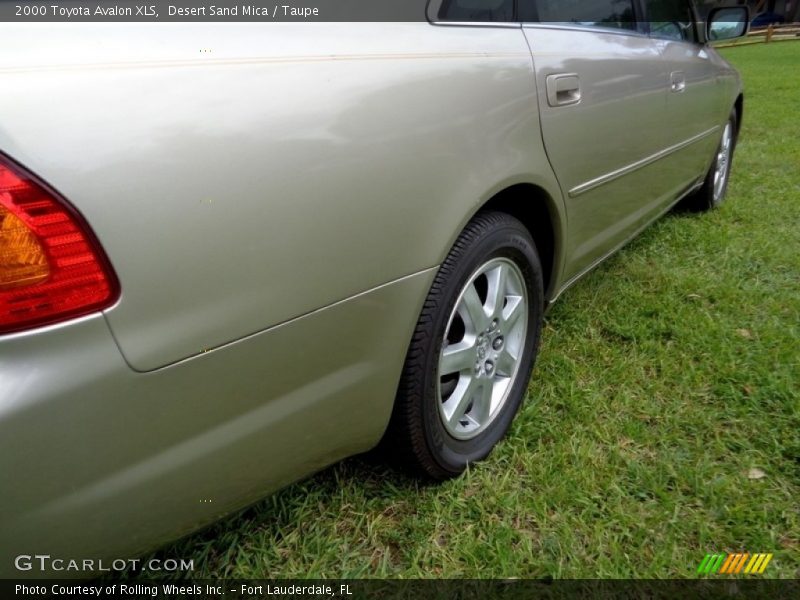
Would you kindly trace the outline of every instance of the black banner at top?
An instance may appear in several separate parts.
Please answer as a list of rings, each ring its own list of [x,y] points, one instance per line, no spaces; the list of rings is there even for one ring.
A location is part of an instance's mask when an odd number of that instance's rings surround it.
[[[0,0],[0,22],[314,22],[452,22],[504,26],[519,22],[534,22],[629,31],[639,31],[632,0],[612,0],[597,5],[579,2],[561,3],[543,3],[515,0]],[[671,33],[681,39],[681,29],[689,27],[690,23],[669,23]],[[738,12],[717,16],[717,22],[724,22],[726,18],[735,23],[742,18]]]
[[[9,22],[294,22],[378,22],[385,21],[402,22],[426,21],[427,0],[62,0],[0,0],[0,21]]]

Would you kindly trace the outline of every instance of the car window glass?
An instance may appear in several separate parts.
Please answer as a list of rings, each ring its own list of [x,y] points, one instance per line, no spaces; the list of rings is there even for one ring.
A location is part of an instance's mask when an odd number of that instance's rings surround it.
[[[483,22],[504,21],[513,21],[514,0],[443,0],[438,12],[437,19],[444,21],[479,21]]]
[[[521,20],[530,22],[535,21],[541,22],[562,23],[585,26],[614,28],[619,29],[636,29],[635,17],[632,0],[534,0],[525,0],[519,2],[520,16]]]
[[[647,16],[650,26],[650,34],[655,37],[679,41],[697,42],[694,19],[690,4],[687,0],[645,0]]]

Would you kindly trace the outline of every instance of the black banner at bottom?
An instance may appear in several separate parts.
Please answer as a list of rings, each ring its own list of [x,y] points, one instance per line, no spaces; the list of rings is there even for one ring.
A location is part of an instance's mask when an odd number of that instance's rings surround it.
[[[694,580],[359,580],[312,580],[296,581],[264,580],[187,580],[169,583],[151,581],[111,582],[84,582],[73,580],[3,580],[0,584],[0,598],[58,599],[91,598],[136,600],[153,599],[194,600],[311,599],[362,600],[383,599],[432,600],[441,599],[509,599],[570,599],[574,598],[633,599],[711,598],[718,599],[769,599],[800,598],[800,580],[720,579]]]

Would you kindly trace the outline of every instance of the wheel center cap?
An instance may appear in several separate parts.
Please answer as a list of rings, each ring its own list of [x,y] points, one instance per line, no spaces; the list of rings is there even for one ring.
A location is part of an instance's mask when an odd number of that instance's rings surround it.
[[[483,338],[478,342],[477,347],[477,353],[478,357],[482,359],[486,357],[489,350],[490,343],[487,338]]]

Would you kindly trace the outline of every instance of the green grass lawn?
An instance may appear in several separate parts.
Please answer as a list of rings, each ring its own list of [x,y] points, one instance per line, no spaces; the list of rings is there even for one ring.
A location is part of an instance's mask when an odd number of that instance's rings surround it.
[[[366,458],[355,458],[293,486],[220,523],[159,552],[160,556],[195,558],[196,577],[336,577],[691,577],[706,552],[774,552],[766,576],[800,577],[800,129],[800,42],[727,49],[724,53],[743,73],[746,87],[745,119],[727,202],[721,210],[706,215],[670,214],[565,294],[550,313],[530,394],[508,437],[491,456],[460,479],[437,486],[423,486]]]

